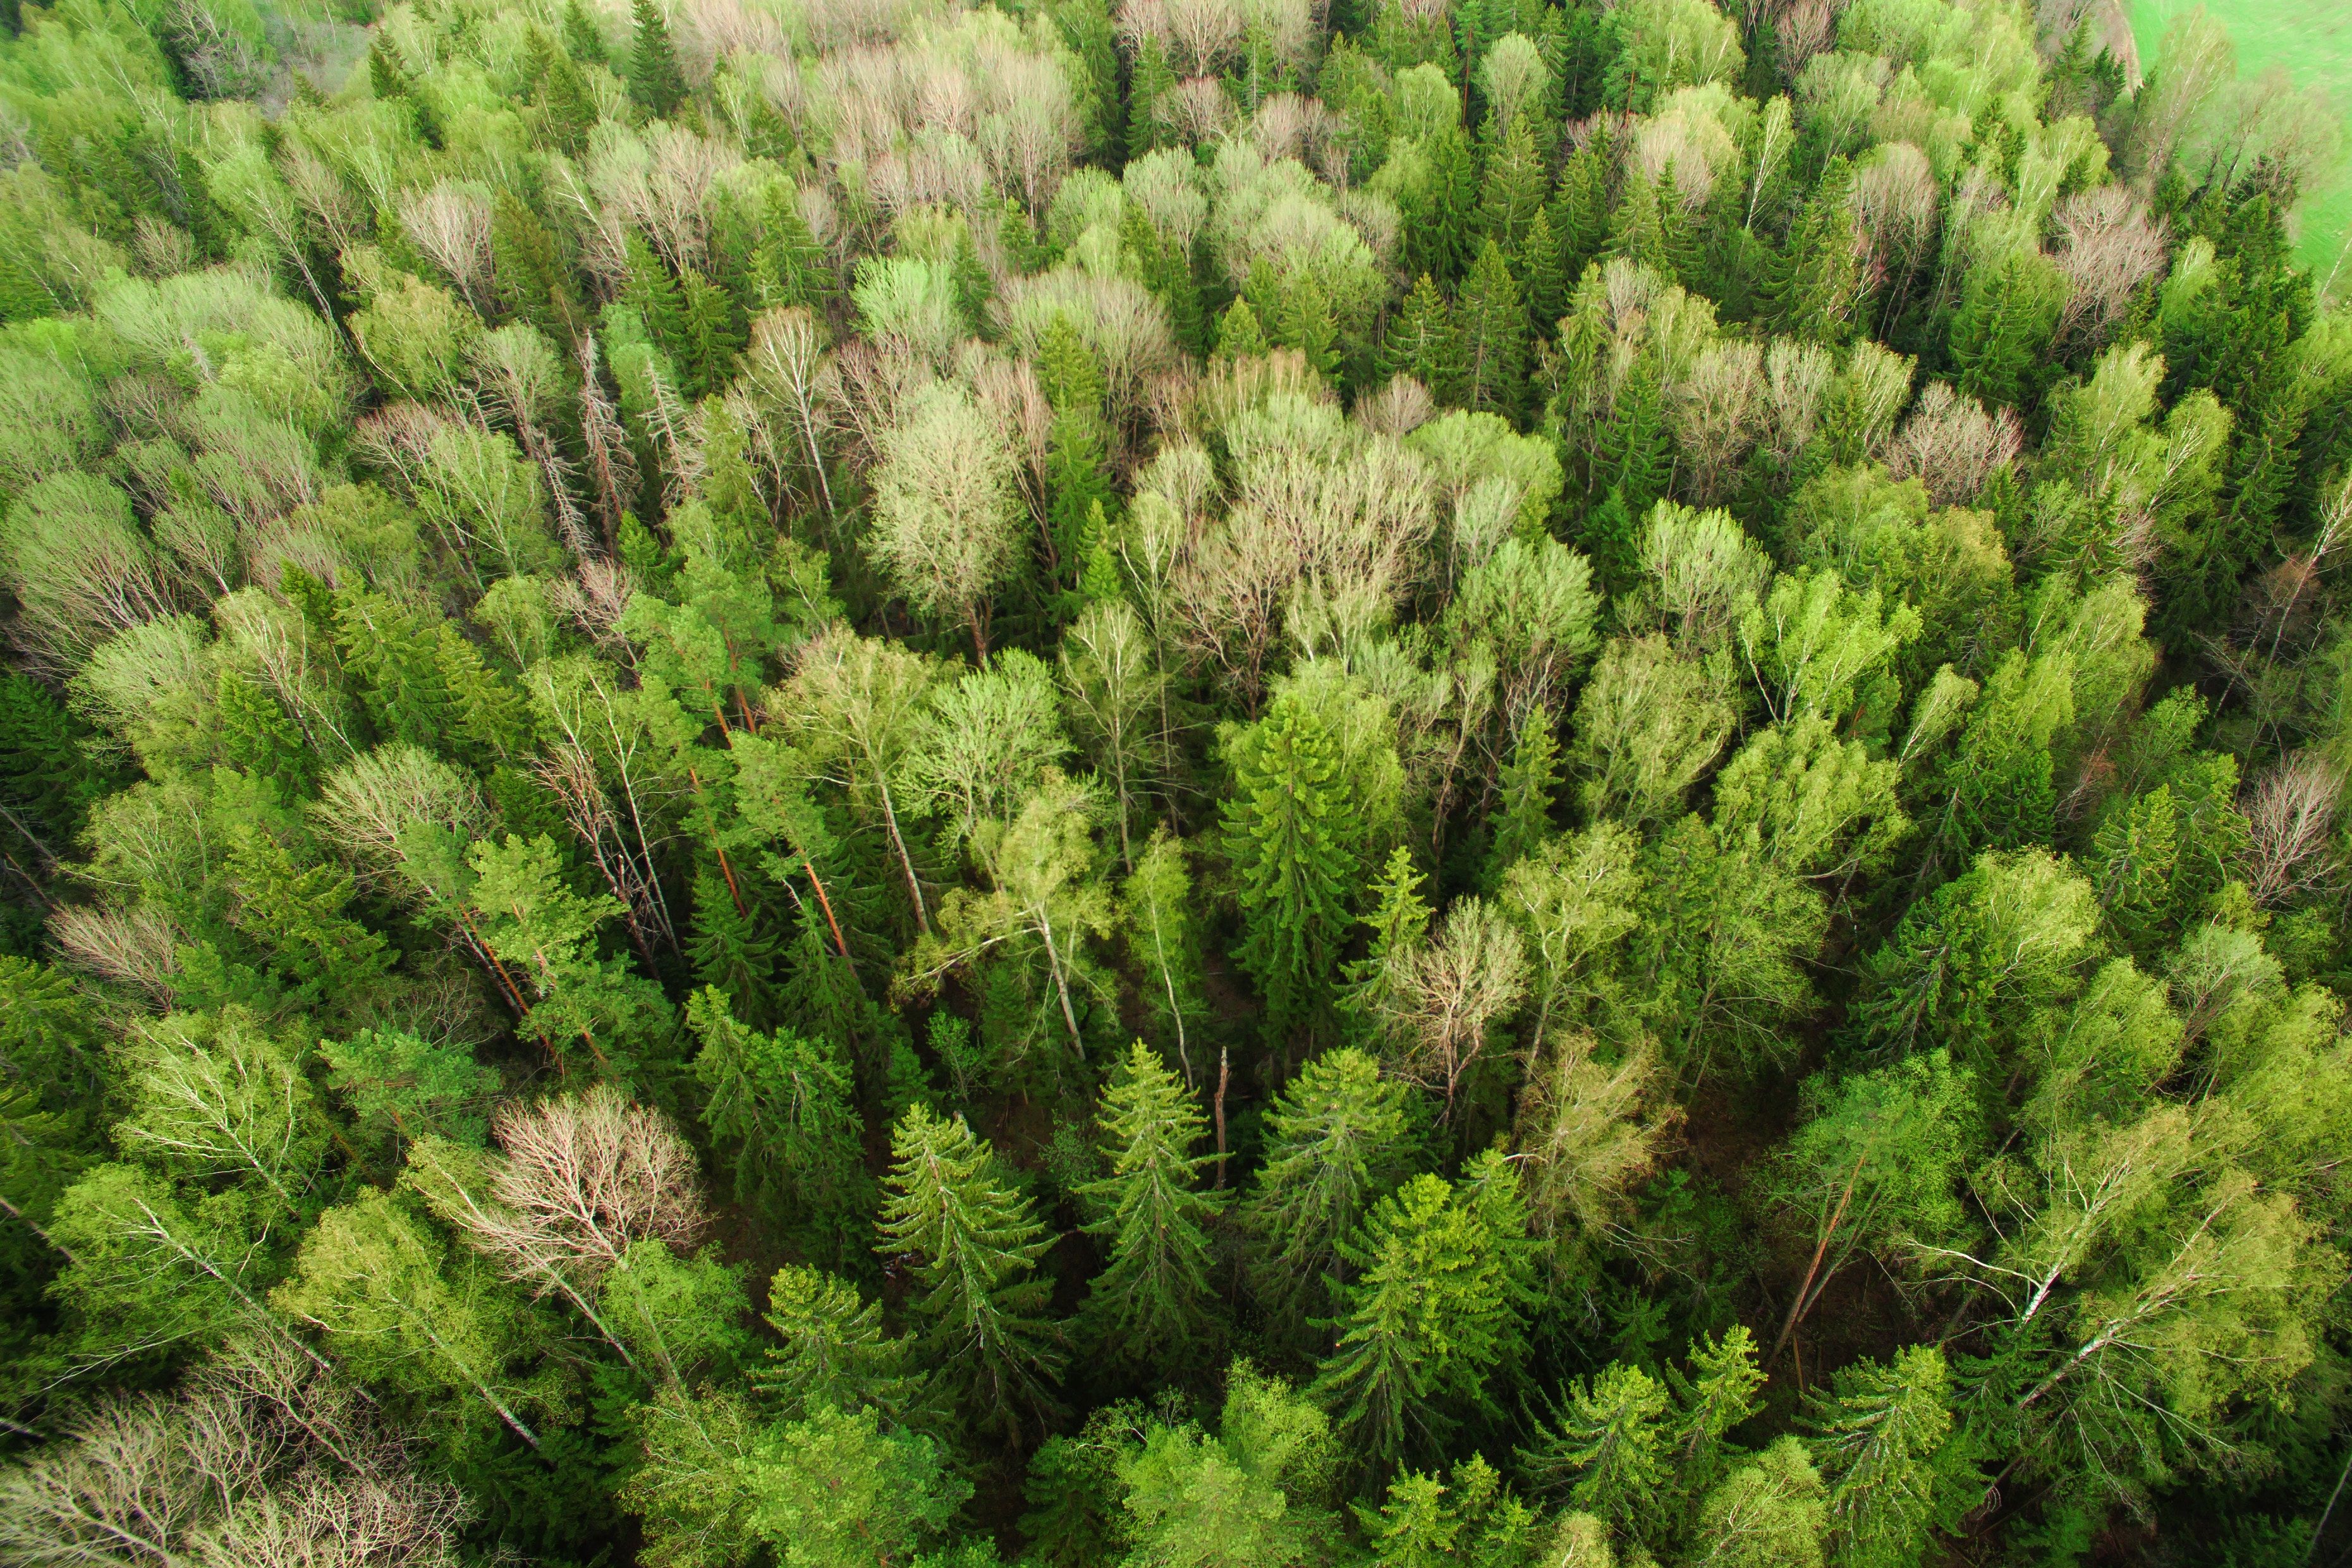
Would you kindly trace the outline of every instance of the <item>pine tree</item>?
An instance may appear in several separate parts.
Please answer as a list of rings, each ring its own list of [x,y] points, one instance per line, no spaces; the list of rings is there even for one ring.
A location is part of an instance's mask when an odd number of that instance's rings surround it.
[[[1347,966],[1343,1008],[1353,1019],[1364,1024],[1380,1017],[1393,994],[1399,966],[1421,946],[1433,909],[1420,894],[1426,879],[1415,864],[1409,850],[1402,845],[1393,848],[1380,877],[1370,885],[1374,909],[1360,921],[1370,932],[1365,956]]]
[[[1942,1351],[1932,1344],[1901,1349],[1888,1364],[1866,1360],[1838,1372],[1832,1395],[1814,1397],[1811,1411],[1814,1458],[1829,1485],[1830,1545],[1836,1561],[1858,1568],[1906,1568],[1916,1562],[1937,1504],[1936,1455],[1951,1430],[1948,1376]]]
[[[1229,751],[1235,784],[1223,818],[1228,855],[1244,931],[1236,956],[1265,995],[1268,1030],[1277,1036],[1300,1024],[1311,1024],[1328,1009],[1335,963],[1349,927],[1348,901],[1360,873],[1360,827],[1352,797],[1339,775],[1338,747],[1321,721],[1300,702],[1278,700],[1265,719],[1237,735]]]
[[[228,883],[236,899],[230,923],[268,952],[268,967],[289,1004],[305,1009],[332,1008],[358,1012],[379,988],[397,957],[383,937],[347,913],[357,891],[352,875],[338,864],[301,864],[273,837],[257,830],[247,831],[232,848],[227,860]]]
[[[1686,1495],[1701,1495],[1712,1488],[1726,1464],[1727,1435],[1758,1409],[1757,1395],[1765,1383],[1753,1337],[1744,1325],[1736,1325],[1718,1339],[1712,1336],[1693,1341],[1688,1350],[1688,1374],[1668,1369],[1667,1381],[1675,1392],[1678,1409],[1670,1440],[1677,1482]]]
[[[1423,273],[1399,311],[1390,321],[1383,345],[1383,366],[1389,375],[1407,374],[1418,379],[1443,403],[1458,404],[1451,312],[1447,301],[1428,273]]]
[[[1137,49],[1130,74],[1126,143],[1129,159],[1139,159],[1160,146],[1164,131],[1157,109],[1161,99],[1179,85],[1160,40],[1146,37]]]
[[[1503,873],[1516,861],[1531,852],[1554,831],[1550,815],[1561,779],[1558,768],[1559,749],[1549,708],[1538,705],[1521,720],[1510,759],[1500,771],[1500,802],[1493,821],[1493,838],[1489,852],[1487,880],[1490,886],[1498,885]]]
[[[853,1408],[869,1405],[901,1425],[922,1406],[927,1379],[912,1366],[913,1343],[884,1333],[880,1301],[863,1301],[852,1283],[813,1268],[787,1265],[772,1276],[765,1318],[779,1341],[767,1350],[767,1366],[751,1371],[750,1380],[784,1421],[797,1420],[817,1407]]]
[[[627,75],[631,99],[656,118],[667,118],[688,95],[684,77],[659,0],[632,0],[635,34]]]
[[[906,1260],[919,1294],[912,1309],[923,1324],[926,1361],[940,1369],[970,1421],[1016,1444],[1046,1424],[1055,1408],[1050,1387],[1063,1362],[1056,1328],[1042,1316],[1051,1295],[1051,1281],[1032,1277],[1054,1239],[1034,1217],[1029,1202],[1000,1179],[987,1144],[971,1134],[961,1115],[943,1120],[919,1103],[908,1109],[892,1130],[892,1164],[876,1249],[885,1257]]]
[[[1489,236],[1462,287],[1454,315],[1454,339],[1459,365],[1461,402],[1465,407],[1497,413],[1516,421],[1525,396],[1526,320],[1523,304],[1499,244]]]
[[[1328,1318],[1334,1309],[1327,1286],[1346,1283],[1349,1269],[1339,1249],[1374,1203],[1405,1169],[1406,1092],[1402,1083],[1382,1077],[1375,1061],[1359,1051],[1345,1048],[1310,1059],[1268,1109],[1265,1124],[1265,1159],[1253,1189],[1239,1213],[1250,1240],[1248,1253],[1251,1287],[1269,1323],[1285,1326],[1293,1338],[1313,1320]]]
[[[786,182],[775,182],[770,188],[764,208],[761,240],[754,248],[751,271],[761,308],[797,306],[822,307],[833,292],[834,277],[824,250],[813,235],[800,207],[797,188]]]
[[[1192,1154],[1208,1128],[1194,1097],[1150,1049],[1138,1040],[1105,1096],[1098,1122],[1108,1176],[1079,1190],[1081,1198],[1101,1216],[1087,1229],[1108,1239],[1109,1262],[1094,1281],[1087,1310],[1108,1349],[1127,1364],[1158,1375],[1189,1358],[1195,1365],[1212,1351],[1216,1336],[1211,1315],[1214,1294],[1209,1278],[1212,1228],[1224,1205],[1226,1193],[1199,1188],[1200,1173],[1215,1156]]]

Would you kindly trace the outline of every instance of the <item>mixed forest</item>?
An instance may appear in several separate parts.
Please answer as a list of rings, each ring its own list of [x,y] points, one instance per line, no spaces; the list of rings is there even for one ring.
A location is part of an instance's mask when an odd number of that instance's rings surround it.
[[[5,1568],[1853,1568],[2323,1564],[2352,1552],[2352,321],[2293,260],[2294,208],[2337,154],[2326,106],[2237,73],[2227,37],[2196,12],[2146,62],[2110,54],[2106,7],[2002,0],[699,0],[9,1],[0,26],[0,1556]]]

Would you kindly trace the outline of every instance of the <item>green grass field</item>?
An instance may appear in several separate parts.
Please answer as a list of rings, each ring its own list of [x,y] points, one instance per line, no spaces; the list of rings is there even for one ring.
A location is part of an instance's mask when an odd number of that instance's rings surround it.
[[[2352,151],[2352,0],[2206,0],[2207,7],[2226,28],[2236,46],[2241,77],[2256,77],[2274,66],[2283,66],[2297,87],[2324,87],[2347,126],[2347,151]],[[2352,235],[2352,159],[2339,165],[2328,188],[2312,193],[2302,209],[2301,251],[2305,261],[2323,281],[2332,275],[2339,296],[2352,287],[2352,258],[2337,265]],[[2197,0],[2127,0],[2130,21],[2144,64],[2153,64],[2168,20],[2194,5]]]

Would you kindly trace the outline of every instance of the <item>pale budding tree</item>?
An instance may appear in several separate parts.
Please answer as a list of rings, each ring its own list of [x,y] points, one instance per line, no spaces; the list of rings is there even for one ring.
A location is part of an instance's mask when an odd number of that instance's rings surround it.
[[[1012,450],[968,392],[949,383],[934,383],[915,393],[882,444],[882,460],[875,476],[875,513],[867,549],[916,613],[936,621],[961,621],[970,627],[976,656],[986,661],[992,599],[1017,568],[1023,537]]]
[[[984,889],[956,887],[941,902],[935,931],[919,940],[893,987],[904,996],[927,997],[951,973],[970,970],[985,960],[1009,966],[1024,994],[1037,997],[1022,1028],[1027,1043],[1037,1041],[1045,1018],[1057,1018],[1078,1058],[1086,1057],[1082,1010],[1111,996],[1110,981],[1088,949],[1114,929],[1114,907],[1096,836],[1100,805],[1090,786],[1049,768],[1011,821],[983,821],[973,834],[973,856],[987,883]]]

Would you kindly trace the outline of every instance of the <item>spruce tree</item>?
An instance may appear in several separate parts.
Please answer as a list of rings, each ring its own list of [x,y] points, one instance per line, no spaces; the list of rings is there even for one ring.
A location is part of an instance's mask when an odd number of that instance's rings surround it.
[[[1527,321],[1520,296],[1497,240],[1488,237],[1463,286],[1454,312],[1454,335],[1463,407],[1496,413],[1516,421],[1525,396]]]
[[[1941,1349],[1925,1344],[1903,1348],[1888,1362],[1863,1361],[1836,1374],[1833,1392],[1811,1402],[1813,1457],[1829,1486],[1830,1544],[1835,1561],[1859,1568],[1906,1568],[1916,1562],[1937,1502],[1937,1455],[1952,1429],[1948,1374]]]
[[[1348,902],[1360,872],[1361,827],[1352,797],[1339,773],[1339,747],[1320,719],[1300,701],[1278,700],[1265,719],[1236,735],[1229,748],[1234,787],[1223,813],[1226,851],[1244,930],[1236,956],[1265,998],[1267,1028],[1276,1037],[1297,1026],[1311,1025],[1328,1010],[1337,957],[1349,925]]]
[[[1828,345],[1840,345],[1851,340],[1864,287],[1855,234],[1853,172],[1843,158],[1833,158],[1790,232],[1784,250],[1767,268],[1766,290],[1774,329]]]
[[[1969,275],[1949,338],[1949,357],[1959,374],[1957,385],[1961,394],[2019,408],[2028,407],[2051,350],[2053,338],[2068,293],[2066,281],[2053,263],[2036,254],[2019,252],[1977,266]]]
[[[726,993],[707,986],[690,998],[687,1019],[700,1046],[691,1066],[704,1093],[701,1119],[733,1166],[738,1201],[754,1206],[819,1256],[844,1267],[852,1265],[862,1244],[871,1193],[863,1160],[863,1122],[853,1103],[853,1075],[834,1051],[785,1030],[764,1034],[737,1020]]]
[[[1381,1470],[1440,1444],[1465,1413],[1498,1410],[1488,1389],[1494,1380],[1523,1350],[1523,1320],[1534,1298],[1523,1207],[1518,1204],[1517,1170],[1497,1149],[1473,1160],[1458,1185],[1432,1175],[1418,1176],[1376,1206],[1360,1233],[1339,1249],[1358,1276],[1340,1290],[1338,1344],[1322,1364],[1312,1392],[1363,1460]]]
[[[1206,1122],[1192,1092],[1150,1048],[1137,1040],[1105,1095],[1097,1124],[1109,1175],[1080,1189],[1080,1197],[1100,1216],[1087,1229],[1108,1239],[1109,1263],[1095,1280],[1086,1312],[1110,1354],[1139,1371],[1162,1371],[1189,1360],[1196,1365],[1213,1347],[1211,1231],[1228,1195],[1199,1186],[1201,1174],[1215,1156],[1192,1153],[1207,1131]]]
[[[1268,346],[1256,315],[1246,298],[1236,298],[1219,319],[1216,357],[1230,361],[1265,354]]]
[[[1670,1404],[1665,1390],[1641,1367],[1614,1363],[1570,1391],[1568,1401],[1537,1427],[1530,1445],[1519,1452],[1522,1470],[1543,1490],[1565,1493],[1575,1508],[1596,1515],[1619,1531],[1637,1537],[1655,1532],[1657,1521],[1654,1500],[1669,1474],[1666,1425]]]
[[[1417,378],[1442,403],[1454,404],[1459,401],[1454,390],[1456,366],[1450,306],[1427,272],[1423,272],[1388,327],[1383,344],[1383,368],[1390,376],[1403,374]]]
[[[1497,243],[1508,252],[1517,251],[1546,197],[1549,180],[1544,163],[1524,115],[1489,152],[1475,222],[1479,237]]]
[[[1523,280],[1530,342],[1540,342],[1556,333],[1567,308],[1570,279],[1565,267],[1563,246],[1555,231],[1552,213],[1558,203],[1538,209],[1529,223],[1513,260],[1515,275]]]
[[[587,320],[571,269],[552,232],[511,191],[500,190],[494,204],[490,236],[494,277],[509,310],[562,344],[573,341]]]
[[[1064,1361],[1056,1328],[1043,1315],[1051,1296],[1051,1281],[1034,1276],[1054,1238],[1034,1216],[1029,1201],[1001,1178],[987,1144],[972,1134],[961,1115],[944,1120],[918,1103],[909,1107],[892,1130],[892,1163],[876,1251],[908,1267],[918,1291],[912,1309],[923,1326],[923,1349],[975,1427],[1001,1435],[1015,1446],[1040,1431],[1056,1409],[1051,1388]]]
[[[633,0],[634,37],[627,75],[631,99],[656,118],[667,118],[686,97],[688,90],[673,41],[659,0]]]
[[[364,587],[353,587],[335,594],[336,637],[344,667],[378,737],[441,750],[450,734],[449,695],[439,661],[438,622],[389,597]]]
[[[1561,780],[1558,767],[1559,747],[1552,716],[1548,707],[1539,705],[1530,709],[1516,733],[1511,757],[1500,772],[1500,800],[1493,821],[1493,835],[1488,856],[1488,885],[1498,885],[1502,873],[1516,861],[1531,852],[1553,832],[1551,812]]]
[[[706,864],[697,870],[693,884],[694,914],[686,949],[699,985],[721,990],[731,998],[735,1013],[754,1025],[765,1025],[778,1017],[775,975],[779,951],[778,937],[761,928],[758,906],[748,903],[739,908],[740,886],[731,884],[719,868]]]
[[[302,798],[310,790],[312,757],[306,739],[273,693],[236,668],[225,666],[215,681],[222,758],[228,764],[275,785],[282,800],[290,803]]]
[[[608,49],[602,29],[589,14],[583,0],[566,0],[561,25],[563,47],[570,56],[580,61],[601,65],[609,63]]]
[[[1275,1100],[1265,1117],[1265,1160],[1239,1214],[1247,1235],[1250,1285],[1267,1320],[1294,1340],[1314,1321],[1331,1315],[1330,1284],[1346,1284],[1350,1270],[1339,1249],[1372,1206],[1401,1176],[1406,1165],[1406,1088],[1383,1075],[1370,1056],[1344,1048],[1311,1059]]]
[[[1608,244],[1611,229],[1610,183],[1612,153],[1609,130],[1605,124],[1597,129],[1588,144],[1570,155],[1564,165],[1552,204],[1552,222],[1560,249],[1560,267],[1566,288],[1572,292],[1585,267]]]
[[[688,267],[679,279],[679,363],[686,371],[686,391],[697,399],[722,392],[734,374],[736,357],[745,343],[745,331],[732,294]]]

